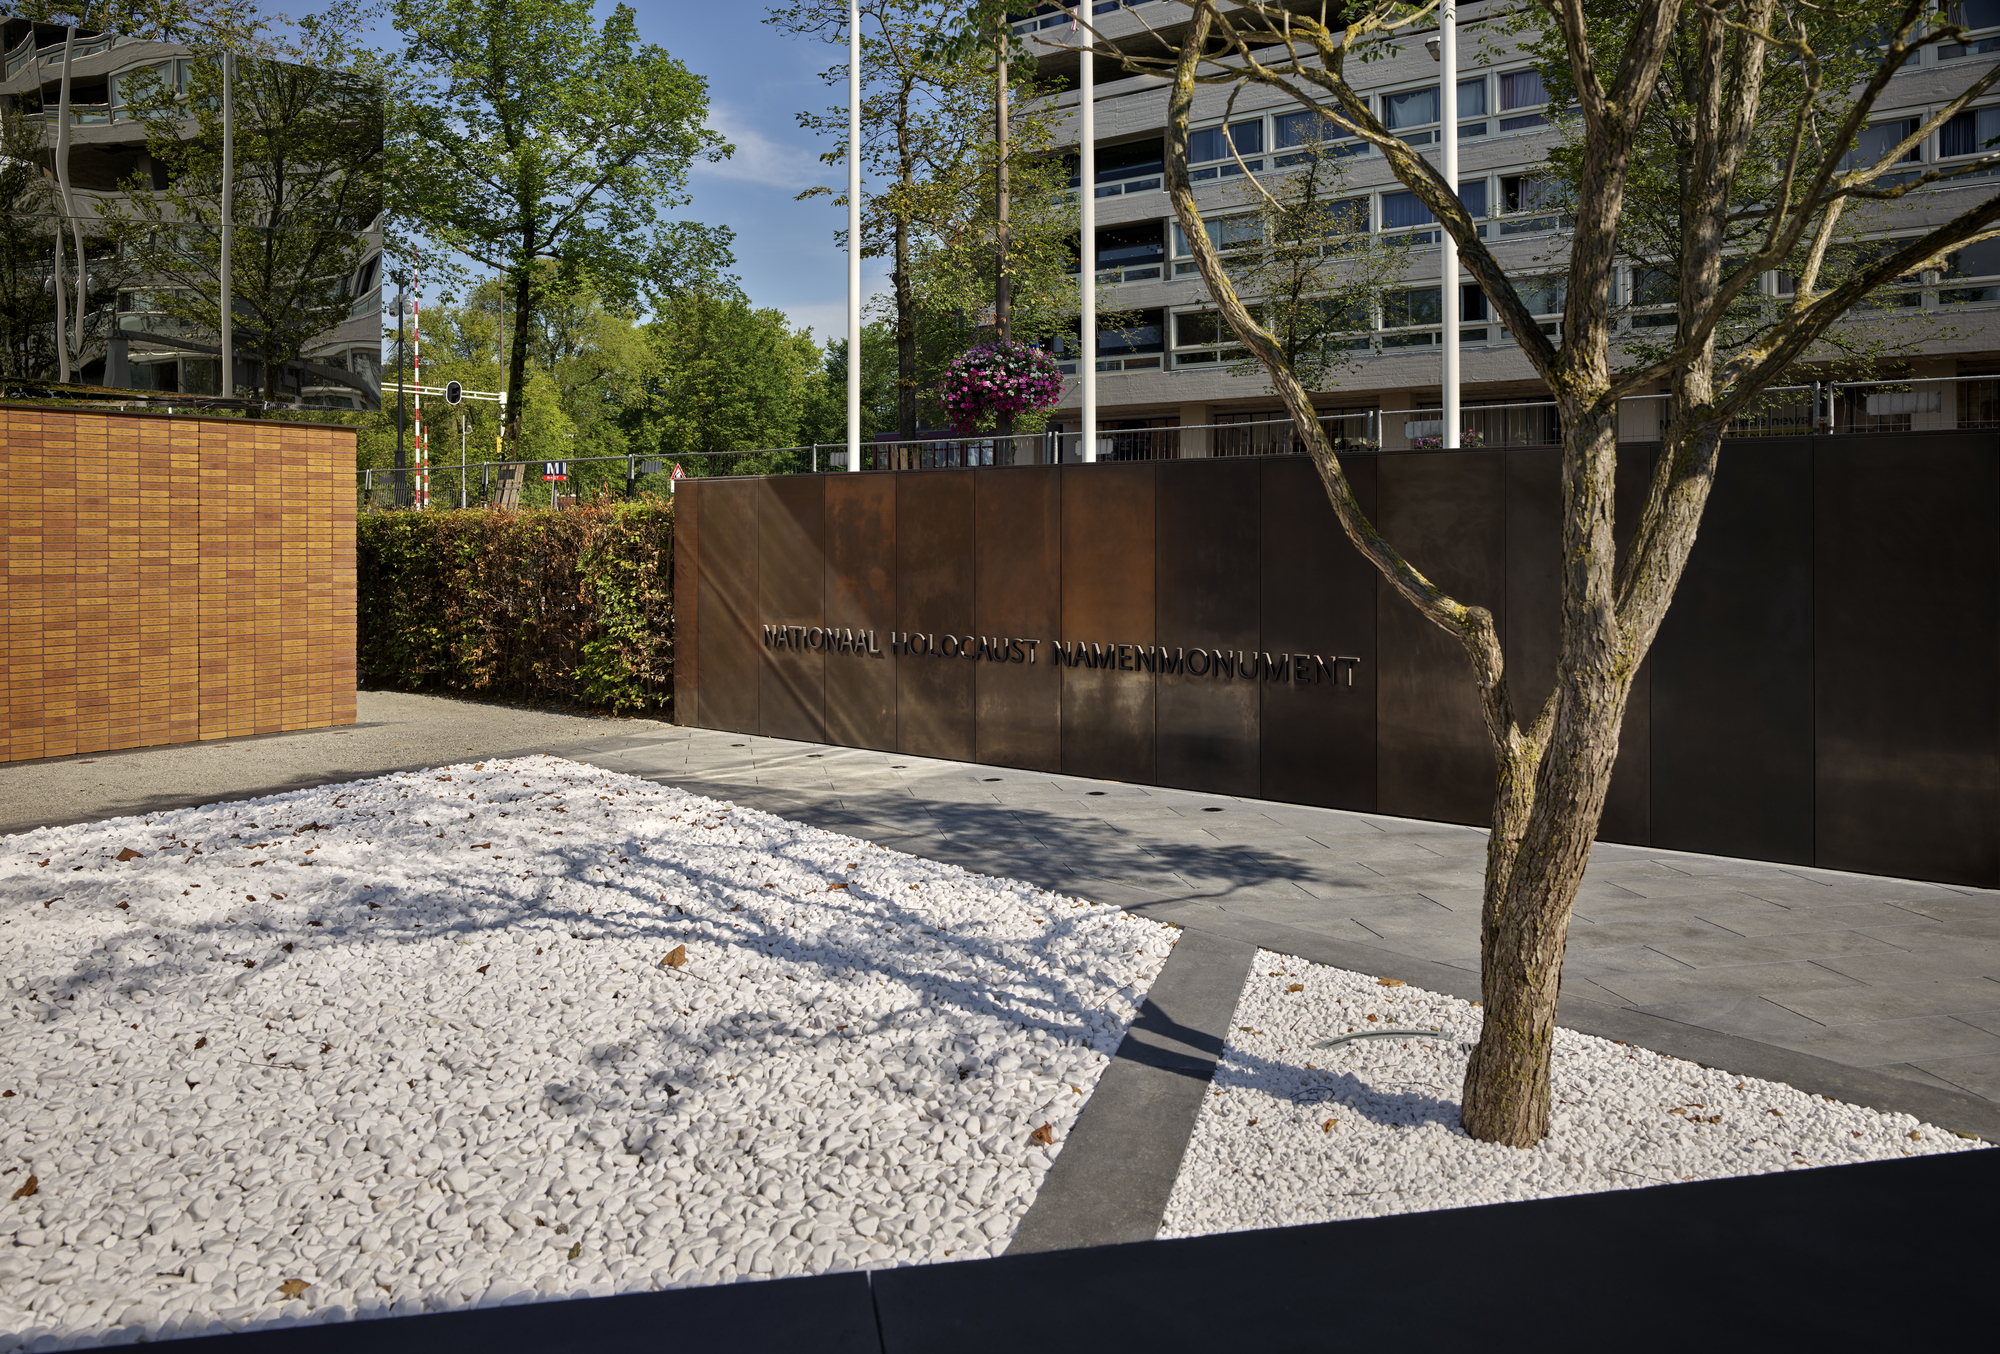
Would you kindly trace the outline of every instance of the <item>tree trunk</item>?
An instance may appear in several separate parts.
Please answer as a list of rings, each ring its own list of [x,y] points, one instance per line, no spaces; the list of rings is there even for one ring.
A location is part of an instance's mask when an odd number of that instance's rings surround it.
[[[894,230],[895,265],[892,280],[894,290],[897,322],[897,405],[898,437],[906,442],[917,437],[917,339],[916,310],[911,271],[909,231],[907,221],[899,216],[896,220]]]
[[[1604,807],[1635,662],[1617,619],[1611,505],[1616,459],[1615,412],[1564,410],[1564,598],[1556,688],[1519,748],[1500,756],[1482,912],[1482,1031],[1466,1070],[1461,1119],[1471,1137],[1510,1146],[1531,1147],[1547,1135],[1551,1110],[1550,1063],[1568,926]]]
[[[525,372],[528,354],[528,334],[533,312],[534,265],[532,262],[516,276],[514,301],[515,317],[514,330],[508,359],[507,410],[508,439],[518,458],[525,410]]]

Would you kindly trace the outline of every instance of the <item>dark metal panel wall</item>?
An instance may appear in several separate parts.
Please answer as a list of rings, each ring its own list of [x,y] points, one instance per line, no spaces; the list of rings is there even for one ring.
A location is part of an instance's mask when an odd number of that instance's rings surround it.
[[[2000,466],[1994,433],[1955,436],[1818,438],[1814,450],[1817,585],[1815,613],[1816,863],[1822,866],[1994,887],[2000,880],[1995,828],[2000,821],[2000,654]]]
[[[1382,582],[1378,583],[1378,811],[1389,814],[1479,824],[1488,822],[1494,770],[1490,744],[1463,648]],[[1504,630],[1505,453],[1480,451],[1381,457],[1378,466],[1378,521],[1382,532],[1420,571],[1462,602],[1489,607]]]
[[[760,609],[763,623],[817,628],[824,626],[825,477],[793,476],[758,480]],[[817,742],[825,741],[824,694],[826,659],[824,652],[803,647],[762,647],[760,637],[760,729],[767,736]]]
[[[1055,466],[1035,466],[978,474],[976,482],[976,630],[981,637],[1049,640],[1060,632],[1060,555],[1061,473]],[[1021,647],[1034,661],[976,663],[976,758],[983,763],[1051,771],[1060,767],[1060,676],[1046,641],[1036,649]]]
[[[1260,476],[1227,459],[1161,462],[1157,476],[1155,603],[1157,645],[1171,648],[1224,650],[1235,656],[1235,676],[1164,674],[1157,677],[1155,775],[1159,784],[1252,797],[1260,790],[1259,731],[1262,680],[1256,656],[1261,646]]]
[[[676,724],[697,725],[701,722],[697,702],[698,657],[697,653],[699,574],[697,519],[698,493],[691,482],[675,498],[674,517],[674,694],[673,711]]]
[[[743,733],[758,732],[758,700],[761,659],[759,607],[758,481],[746,479],[736,482],[712,480],[702,484],[702,526],[698,613],[702,622],[696,636],[698,670],[705,678],[698,694],[701,725]]]
[[[1810,443],[1805,439],[1745,439],[1726,443],[1697,540],[1651,654],[1651,843],[1657,847],[1810,864],[1813,853],[1813,517]]]
[[[1376,808],[1376,571],[1344,536],[1311,461],[1285,456],[1262,461],[1262,649],[1277,652],[1357,656],[1363,661],[1333,685],[1263,684],[1260,727],[1261,796],[1268,799],[1364,811]],[[1363,511],[1375,512],[1376,458],[1357,455],[1343,464]]]
[[[1555,448],[1506,451],[1507,474],[1504,639],[1509,690],[1518,720],[1524,725],[1536,718],[1554,688],[1560,650],[1562,499],[1560,452]],[[1621,731],[1620,749],[1598,834],[1604,840],[1643,844],[1648,840],[1650,668],[1643,663],[1633,682]],[[1621,549],[1639,520],[1653,448],[1628,446],[1620,448],[1614,502],[1615,537]]]
[[[1155,644],[1155,576],[1156,462],[1129,462],[1064,468],[1061,487],[1061,637],[1069,642]],[[1061,675],[1061,769],[1066,773],[1140,782],[1154,780],[1154,682],[1141,674],[1065,665]]]
[[[824,587],[827,627],[874,631],[879,656],[840,652],[828,657],[825,676],[826,740],[841,745],[888,750],[896,745],[896,669],[889,651],[889,633],[896,628],[895,506],[897,479],[892,475],[838,474],[825,477],[826,509]]]
[[[897,630],[940,636],[975,634],[975,470],[898,472],[896,476],[896,586]],[[909,754],[970,761],[976,756],[974,709],[976,663],[930,655],[892,658],[897,672],[897,750]]]

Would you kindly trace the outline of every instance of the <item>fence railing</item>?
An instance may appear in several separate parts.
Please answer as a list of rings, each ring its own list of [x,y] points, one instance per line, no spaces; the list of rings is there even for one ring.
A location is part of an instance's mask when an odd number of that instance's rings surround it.
[[[648,493],[670,493],[676,479],[825,472],[846,469],[846,446],[823,443],[793,447],[655,457],[633,455],[572,458],[562,462],[526,461],[454,463],[357,471],[357,503],[362,510],[402,507],[556,507]],[[1825,382],[1767,390],[1729,428],[1733,438],[2000,428],[2000,372],[1988,374],[1862,382]],[[1303,454],[1307,445],[1290,418],[1251,418],[1198,425],[1107,420],[1096,435],[1096,461],[1139,461]],[[1079,463],[1086,460],[1080,432],[1060,427],[1034,433],[863,442],[862,470],[916,470]],[[1331,411],[1317,420],[1330,445],[1341,455],[1442,448],[1442,410],[1435,408]],[[1562,424],[1552,400],[1462,406],[1462,449],[1529,448],[1560,445]],[[1618,435],[1628,443],[1660,440],[1668,397],[1654,394],[1621,401]]]

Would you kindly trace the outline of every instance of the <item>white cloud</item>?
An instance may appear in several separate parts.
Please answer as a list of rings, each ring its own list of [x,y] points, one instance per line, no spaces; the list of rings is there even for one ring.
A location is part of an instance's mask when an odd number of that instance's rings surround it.
[[[754,183],[797,190],[830,180],[831,169],[818,161],[817,139],[801,129],[793,133],[797,140],[778,141],[755,127],[732,107],[719,101],[711,101],[706,125],[736,147],[732,157],[718,162],[698,162],[694,169],[696,174],[714,178]]]

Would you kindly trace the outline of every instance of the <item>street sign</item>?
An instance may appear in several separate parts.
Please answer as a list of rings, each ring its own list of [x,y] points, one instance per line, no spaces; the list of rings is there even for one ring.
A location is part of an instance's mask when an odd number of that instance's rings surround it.
[[[559,482],[567,480],[567,463],[560,461],[545,462],[544,476],[545,482]]]
[[[445,399],[448,405],[455,406],[460,403],[463,396],[463,388],[460,382],[453,380],[448,382],[445,387]]]

